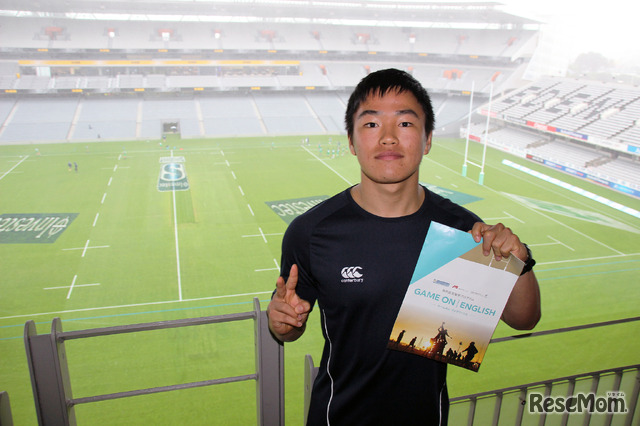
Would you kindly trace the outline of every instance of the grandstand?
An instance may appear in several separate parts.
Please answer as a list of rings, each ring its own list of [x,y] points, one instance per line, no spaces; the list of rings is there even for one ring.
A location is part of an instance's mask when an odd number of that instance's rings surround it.
[[[638,89],[578,81],[543,80],[527,84],[521,78],[536,48],[540,23],[502,12],[496,3],[401,5],[342,5],[338,17],[328,4],[309,6],[284,1],[273,8],[259,2],[249,6],[220,1],[215,5],[143,2],[134,6],[109,1],[109,15],[97,1],[71,1],[57,6],[15,1],[4,4],[5,13],[0,18],[0,90],[4,94],[0,104],[0,144],[41,141],[147,140],[161,138],[163,121],[179,121],[182,138],[241,136],[343,134],[342,116],[349,91],[366,73],[391,66],[407,70],[429,88],[436,106],[439,134],[455,134],[468,113],[469,94],[474,91],[474,109],[487,102],[491,91],[505,95],[491,104],[492,116],[523,132],[506,144],[516,143],[530,129],[552,134],[543,140],[556,142],[530,151],[531,156],[555,161],[579,142],[578,150],[588,150],[584,163],[571,166],[638,190],[635,169],[640,138]],[[147,6],[160,13],[151,17],[143,13]]]
[[[640,196],[640,171],[639,167],[640,137],[640,88],[557,78],[551,78],[534,82],[500,97],[480,110],[471,132],[472,137],[479,141],[485,136],[486,124],[480,117],[490,115],[492,124],[488,131],[488,139],[498,147],[506,147],[532,160],[558,168],[566,167],[568,172],[629,194],[636,197]]]
[[[132,6],[110,1],[107,14],[96,1],[73,1],[57,6],[28,2],[8,2],[2,7],[9,12],[0,17],[0,50],[4,59],[0,61],[0,89],[4,94],[0,120],[0,144],[30,141],[87,141],[106,138],[123,140],[159,138],[161,120],[181,120],[182,138],[282,134],[334,134],[343,132],[342,116],[348,91],[368,72],[392,66],[406,69],[431,89],[438,111],[438,126],[444,128],[464,117],[471,88],[475,83],[477,104],[487,97],[491,81],[512,88],[535,49],[539,23],[501,12],[495,3],[451,6],[432,4],[406,6],[355,4],[340,5],[337,16],[329,2],[312,6],[283,1],[276,8],[257,2],[250,6],[221,1],[214,5],[144,2],[144,6],[160,12],[152,17],[135,12],[143,3]],[[42,123],[29,101],[31,97],[51,99],[48,108],[60,111]],[[224,110],[233,120],[222,120],[216,105],[229,97],[233,106]],[[280,120],[264,108],[289,113],[294,120]],[[177,13],[164,23],[161,14]]]
[[[613,198],[637,203],[640,196],[640,88],[555,77],[531,81],[524,79],[539,42],[542,23],[505,12],[498,2],[423,3],[350,1],[285,1],[74,0],[4,0],[0,6],[0,150],[28,163],[21,146],[39,154],[47,147],[69,176],[66,166],[70,153],[86,152],[92,167],[103,164],[88,154],[124,158],[132,145],[155,166],[157,154],[174,156],[162,139],[169,135],[179,149],[193,147],[192,162],[202,161],[191,182],[212,184],[207,194],[235,203],[227,176],[211,170],[225,161],[224,152],[237,149],[250,159],[245,174],[258,173],[255,164],[277,164],[283,169],[305,161],[285,151],[266,160],[264,141],[283,141],[282,146],[317,156],[309,148],[300,148],[300,140],[345,139],[343,119],[349,94],[358,81],[372,71],[395,66],[412,74],[430,91],[436,116],[436,137],[455,137],[437,146],[440,152],[461,148],[460,138],[486,144],[530,162],[531,166],[543,165],[616,191]],[[10,334],[30,309],[31,298],[15,304],[0,298],[0,344],[11,345],[11,354],[0,365],[0,403],[5,380],[20,394],[16,418],[33,420],[34,416],[24,365],[24,350]],[[173,219],[187,211],[191,218],[182,223],[192,235],[190,266],[206,263],[207,269],[192,271],[192,281],[202,283],[219,270],[209,253],[199,253],[206,232],[196,226],[198,213],[219,228],[233,228],[240,214],[212,199],[193,201],[186,191],[173,200]],[[576,256],[574,269],[594,267],[593,277],[616,272],[614,263],[634,262],[638,251],[631,240],[638,227],[621,212],[613,213],[618,229],[612,228],[610,238],[623,240],[624,248],[611,248],[592,237],[603,230],[590,222],[588,252]],[[141,218],[163,220],[172,215],[165,203],[152,212],[145,199],[139,206],[128,205],[112,212],[115,221],[130,212],[135,224],[121,241],[125,249],[143,230],[154,236],[168,224],[145,224]],[[148,293],[163,292],[156,275],[135,290],[143,301],[140,313],[162,321],[184,308],[178,303],[167,305],[167,311],[152,311],[146,304]],[[129,263],[121,269],[136,269],[141,251],[148,258],[149,276],[169,261],[154,252],[153,239],[142,249],[122,252]],[[534,226],[541,236],[540,246],[553,245],[546,263],[561,262],[568,247]],[[136,311],[126,295],[112,303],[114,317]],[[117,199],[124,204],[128,196],[155,197],[130,180],[131,190]],[[637,368],[631,373],[625,370],[622,389],[638,389]],[[559,293],[569,300],[582,291],[582,282],[570,284]],[[549,328],[565,327],[564,311],[552,314]],[[82,198],[85,182],[59,190]],[[31,208],[21,189],[3,194]],[[594,323],[588,313],[576,313],[572,325]],[[436,165],[459,174],[458,158]],[[141,181],[157,173],[123,168]],[[479,410],[475,425],[501,414]],[[219,249],[241,257],[255,255],[230,246]],[[629,358],[637,347],[622,343],[618,352]],[[260,228],[260,239],[278,249],[273,237]],[[211,343],[215,352],[234,339],[220,335],[221,343]],[[600,293],[590,288],[585,297],[599,304]],[[631,267],[621,271],[631,284],[637,275]],[[105,318],[89,318],[87,327],[110,322]],[[285,198],[278,189],[264,191],[274,200]],[[37,312],[69,312],[64,304]],[[238,307],[218,305],[210,309],[227,313]],[[202,305],[193,301],[187,313],[195,316]],[[238,295],[235,281],[220,291]],[[83,306],[68,317],[83,322]],[[618,323],[617,339],[632,339]],[[230,268],[247,269],[240,259],[232,259]],[[589,371],[613,366],[601,366],[596,355]],[[92,372],[108,383],[111,372]],[[102,350],[92,346],[76,360]],[[620,321],[635,321],[623,308]],[[235,138],[257,138],[248,142],[233,143]],[[29,257],[27,269],[40,271]],[[512,370],[524,368],[511,357]],[[217,297],[198,287],[207,300]],[[36,290],[30,289],[20,297],[32,297]],[[92,215],[93,226],[105,219]],[[626,304],[634,302],[618,289]],[[202,342],[194,337],[188,342],[198,346]],[[216,248],[229,240],[209,243]],[[86,378],[77,373],[87,392]],[[350,180],[340,175],[340,186]],[[249,282],[253,275],[235,279]],[[206,216],[214,203],[215,215]],[[20,374],[11,370],[20,362]],[[544,369],[545,381],[553,374]]]

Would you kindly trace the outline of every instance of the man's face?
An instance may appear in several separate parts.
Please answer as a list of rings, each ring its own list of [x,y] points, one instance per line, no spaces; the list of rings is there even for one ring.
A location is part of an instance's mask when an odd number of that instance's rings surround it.
[[[417,184],[419,166],[423,156],[429,152],[431,144],[431,134],[427,135],[425,127],[425,115],[420,105],[413,94],[407,91],[400,93],[392,90],[382,96],[370,95],[361,104],[354,115],[354,129],[349,141],[351,152],[357,156],[361,169],[362,179],[382,184],[400,183],[414,178]]]

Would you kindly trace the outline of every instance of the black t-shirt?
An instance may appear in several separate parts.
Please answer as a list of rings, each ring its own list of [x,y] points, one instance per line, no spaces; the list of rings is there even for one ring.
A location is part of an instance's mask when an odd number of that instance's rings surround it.
[[[282,249],[282,276],[287,277],[292,264],[297,264],[299,271],[297,294],[313,305],[317,302],[325,344],[317,378],[314,384],[307,424],[358,425],[412,424],[431,425],[446,424],[448,412],[448,399],[446,387],[446,364],[415,355],[386,349],[393,325],[407,289],[431,220],[468,232],[479,219],[476,215],[425,188],[426,196],[423,204],[415,214],[396,218],[384,218],[370,214],[355,203],[347,189],[295,219],[285,233]]]

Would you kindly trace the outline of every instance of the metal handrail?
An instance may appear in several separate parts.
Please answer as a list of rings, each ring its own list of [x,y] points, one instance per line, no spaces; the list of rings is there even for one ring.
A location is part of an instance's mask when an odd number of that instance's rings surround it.
[[[622,380],[622,376],[626,373],[636,372],[634,388],[629,398],[625,398],[627,411],[619,414],[625,414],[625,426],[631,426],[640,394],[640,364],[602,370],[568,376],[510,387],[457,397],[450,399],[450,405],[470,404],[467,416],[467,426],[474,425],[477,402],[483,399],[496,398],[492,424],[497,425],[500,419],[500,414],[503,403],[504,396],[513,393],[519,393],[519,406],[515,422],[516,426],[521,425],[527,400],[527,396],[532,389],[544,388],[545,398],[549,397],[555,385],[569,384],[568,389],[563,392],[568,397],[575,397],[575,383],[581,380],[592,380],[591,393],[596,394],[601,376],[615,375],[613,386],[607,391],[619,393]],[[566,426],[571,412],[566,411],[563,415],[561,424]],[[591,412],[582,413],[585,417],[584,426],[589,426],[591,417]],[[605,424],[611,425],[613,413],[607,413],[608,418]],[[542,419],[539,424],[543,425],[546,413],[538,413]]]
[[[268,328],[268,320],[265,312],[260,310],[260,301],[255,297],[253,311],[243,313],[155,322],[63,332],[60,318],[53,318],[51,333],[38,335],[33,320],[26,321],[24,339],[39,425],[55,425],[68,426],[76,424],[74,408],[76,405],[141,395],[251,380],[256,380],[257,417],[259,425],[284,425],[284,346],[272,336]],[[253,319],[256,345],[256,372],[251,374],[165,386],[77,398],[73,398],[64,342],[68,340],[199,325],[237,321]]]
[[[490,340],[490,343],[497,343],[524,338],[541,336],[580,330],[605,326],[621,324],[640,320],[640,315],[635,317],[632,317],[620,319],[582,325],[541,331],[508,336],[500,338],[494,338]]]
[[[619,390],[622,375],[626,372],[637,370],[634,388],[627,404],[629,409],[626,415],[626,426],[630,426],[634,418],[636,406],[640,397],[640,364],[597,371],[505,388],[452,398],[450,400],[451,406],[469,403],[469,410],[467,418],[467,426],[474,426],[476,405],[479,400],[491,398],[496,398],[494,407],[492,424],[497,426],[500,419],[504,396],[511,393],[520,392],[519,404],[515,425],[521,425],[523,420],[527,394],[530,389],[544,387],[546,396],[550,395],[553,385],[568,382],[569,386],[569,394],[573,393],[576,381],[589,378],[593,378],[592,393],[597,392],[597,386],[600,377],[610,374],[616,374],[614,386],[610,391],[615,391]],[[491,339],[490,343],[497,343],[532,337],[542,336],[592,328],[626,323],[640,320],[640,316],[569,327],[541,331]],[[318,371],[310,354],[305,356],[304,410],[305,420],[310,400],[313,382]],[[561,424],[566,425],[570,414],[564,413]],[[583,426],[588,426],[591,418],[587,417]],[[544,425],[544,415],[541,415],[540,425]],[[612,413],[608,419],[610,424]]]
[[[13,420],[11,410],[10,402],[8,393],[5,391],[0,391],[0,426],[13,426]]]

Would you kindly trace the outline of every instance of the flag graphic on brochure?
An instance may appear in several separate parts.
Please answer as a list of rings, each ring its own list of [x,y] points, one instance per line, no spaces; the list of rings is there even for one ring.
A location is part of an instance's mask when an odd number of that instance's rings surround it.
[[[521,260],[512,255],[497,261],[492,254],[483,256],[481,243],[476,243],[470,234],[432,221],[430,226],[412,278],[389,339],[388,348],[411,353],[439,361],[457,365],[474,371],[478,370],[484,358],[489,342],[515,283],[524,265]]]

